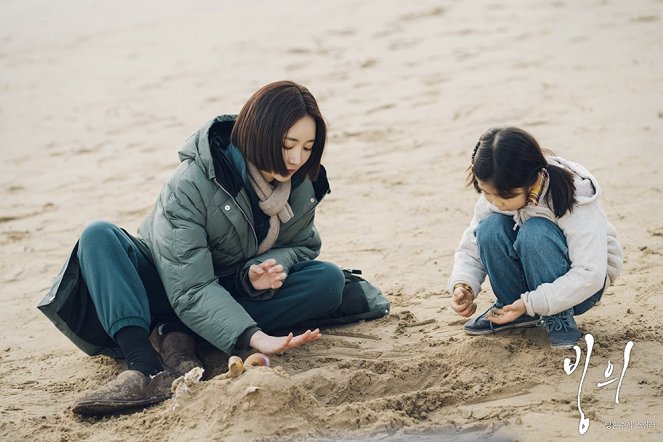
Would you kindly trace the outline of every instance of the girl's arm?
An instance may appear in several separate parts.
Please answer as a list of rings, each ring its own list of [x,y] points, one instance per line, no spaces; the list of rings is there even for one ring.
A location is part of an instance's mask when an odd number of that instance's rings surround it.
[[[453,270],[448,285],[449,292],[453,294],[456,284],[465,283],[471,287],[475,299],[480,291],[481,285],[486,277],[486,273],[479,255],[476,239],[474,232],[480,221],[492,213],[485,198],[481,195],[474,208],[474,214],[470,224],[463,233],[459,244],[455,252]]]
[[[607,235],[608,223],[597,201],[574,207],[573,211],[567,214],[557,221],[566,238],[571,267],[569,271],[551,283],[542,284],[534,290],[520,295],[528,314],[552,315],[573,307],[597,292],[604,286],[607,273]]]

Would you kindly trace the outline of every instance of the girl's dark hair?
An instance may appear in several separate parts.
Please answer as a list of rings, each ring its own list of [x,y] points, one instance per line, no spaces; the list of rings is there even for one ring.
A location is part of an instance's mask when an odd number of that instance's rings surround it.
[[[545,168],[549,175],[549,184],[547,198],[548,204],[558,218],[562,216],[568,211],[572,211],[573,207],[576,202],[573,176],[570,171],[554,165],[548,164],[538,143],[533,136],[523,130],[513,127],[499,127],[490,129],[482,135],[473,152],[471,165],[468,171],[468,185],[472,184],[478,193],[482,193],[477,181],[486,182],[498,192],[501,198],[509,198],[514,197],[519,189],[529,189],[537,180],[539,172]]]
[[[318,174],[326,140],[326,126],[315,99],[306,87],[290,81],[280,81],[265,85],[251,96],[242,108],[237,118],[231,133],[231,141],[242,153],[245,159],[253,163],[258,169],[286,176],[288,172],[283,156],[284,140],[289,129],[302,118],[309,116],[315,121],[316,128],[315,139],[310,157],[300,170],[314,180]]]

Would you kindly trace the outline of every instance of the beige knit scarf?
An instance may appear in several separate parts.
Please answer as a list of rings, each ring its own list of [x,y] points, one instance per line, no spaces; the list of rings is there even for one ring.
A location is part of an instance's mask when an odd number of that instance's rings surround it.
[[[269,224],[269,229],[267,235],[258,246],[257,254],[262,254],[271,248],[277,240],[280,230],[280,224],[288,222],[294,215],[288,203],[291,187],[291,181],[281,182],[275,187],[266,181],[256,166],[247,160],[247,166],[249,174],[249,180],[260,201],[259,206],[264,213],[270,217]]]

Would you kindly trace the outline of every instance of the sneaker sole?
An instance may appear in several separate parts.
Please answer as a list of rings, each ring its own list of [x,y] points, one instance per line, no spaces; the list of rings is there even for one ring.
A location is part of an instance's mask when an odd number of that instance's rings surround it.
[[[166,401],[172,396],[167,394],[167,396],[152,398],[146,400],[124,401],[119,400],[103,401],[82,401],[74,405],[71,411],[75,414],[85,416],[104,415],[115,414],[130,410],[137,408],[142,408]]]
[[[464,328],[465,334],[473,336],[478,336],[494,334],[500,333],[504,331],[520,328],[530,328],[535,327],[540,320],[536,319],[531,321],[508,325],[502,326],[498,326],[493,329],[481,330],[482,331],[469,330]]]
[[[555,344],[550,343],[550,347],[554,349],[573,349],[573,347],[577,345],[577,342],[573,342],[575,343],[563,344],[559,344],[553,345]]]
[[[578,344],[564,345],[553,345],[551,344],[550,346],[552,349],[561,350],[573,349],[574,346]]]

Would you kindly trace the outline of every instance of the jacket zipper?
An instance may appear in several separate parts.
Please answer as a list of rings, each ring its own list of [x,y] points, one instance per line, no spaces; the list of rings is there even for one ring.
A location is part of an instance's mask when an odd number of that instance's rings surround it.
[[[214,182],[233,200],[243,215],[247,222],[251,227],[252,232],[254,236],[256,247],[258,246],[257,236],[254,225],[252,223],[249,219],[247,215],[241,207],[232,196],[224,187],[220,185],[216,178],[214,178]],[[303,216],[307,215],[314,211],[329,191],[327,191],[317,202],[310,210],[306,212]]]
[[[254,236],[256,247],[258,246],[257,236],[254,225],[252,223],[249,219],[247,215],[241,207],[232,196],[224,187],[220,185],[220,184],[215,177],[214,181],[229,197],[229,198],[233,200],[241,213],[242,213],[247,222],[251,228],[252,232]]]

